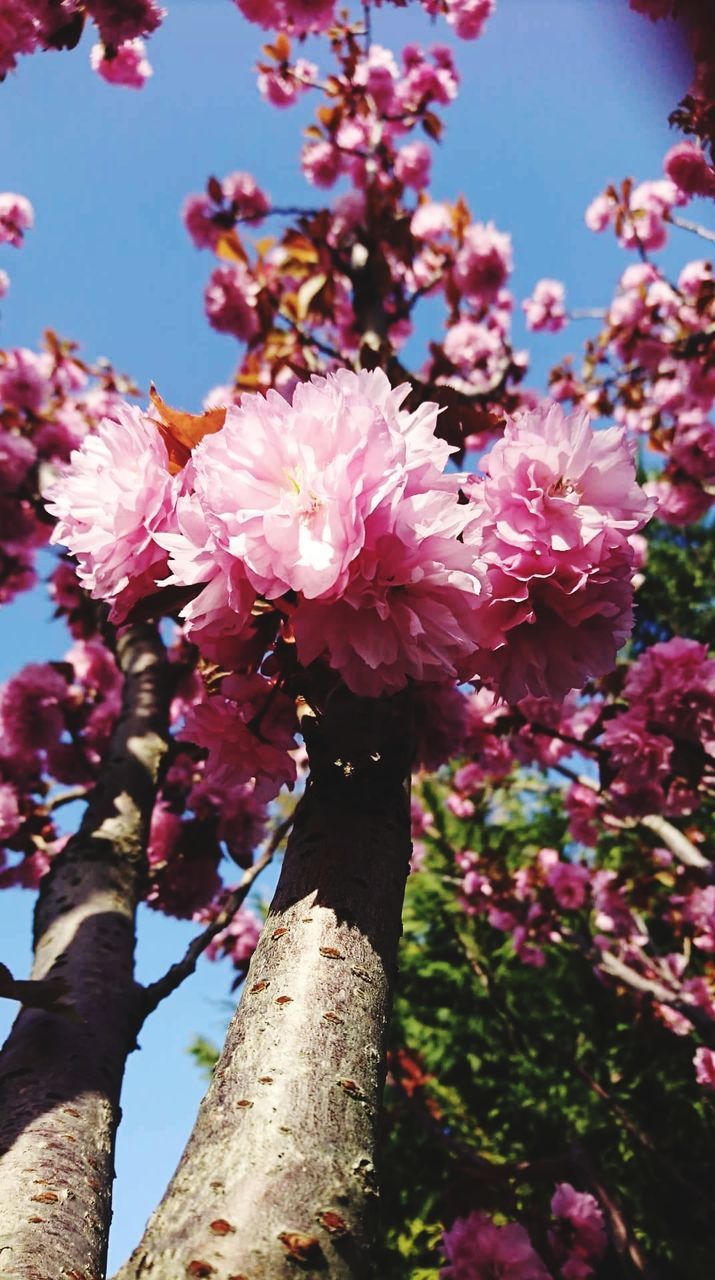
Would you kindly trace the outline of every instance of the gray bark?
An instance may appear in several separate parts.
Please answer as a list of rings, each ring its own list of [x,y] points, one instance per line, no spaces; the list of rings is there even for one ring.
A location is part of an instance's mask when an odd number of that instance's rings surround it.
[[[138,1248],[120,1271],[116,1280],[177,1280],[185,1276],[232,1280],[272,1280],[306,1273],[343,1279],[368,1276],[377,1205],[376,1136],[385,1071],[385,1046],[410,849],[409,809],[405,779],[409,776],[410,738],[401,704],[367,703],[348,696],[334,702],[324,720],[308,737],[312,777],[298,810],[276,893],[225,1046],[180,1165]]]
[[[0,1055],[0,1280],[96,1280],[105,1274],[113,1175],[114,1138],[119,1116],[119,1095],[126,1057],[133,1045],[132,1027],[136,1018],[133,967],[136,906],[145,869],[145,844],[160,763],[168,741],[169,670],[164,647],[154,627],[139,625],[126,628],[118,638],[117,657],[125,676],[123,707],[98,786],[94,789],[78,833],[68,843],[41,884],[35,916],[33,980],[63,979],[71,1014],[23,1007]]]

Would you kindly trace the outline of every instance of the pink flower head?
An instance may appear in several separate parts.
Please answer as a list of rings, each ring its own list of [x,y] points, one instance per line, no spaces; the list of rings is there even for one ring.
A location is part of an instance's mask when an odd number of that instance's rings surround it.
[[[189,236],[197,248],[215,248],[222,231],[214,220],[215,208],[205,195],[189,195],[182,206],[181,216]]]
[[[36,450],[31,440],[19,433],[3,431],[0,427],[0,493],[8,494],[16,492],[26,479],[36,460]]]
[[[392,109],[396,86],[399,79],[399,69],[391,51],[381,46],[372,44],[369,49],[367,56],[358,62],[354,75],[354,83],[364,88],[373,100],[377,111],[384,114]]]
[[[526,1230],[514,1222],[499,1228],[485,1213],[474,1211],[466,1218],[458,1218],[444,1235],[442,1243],[449,1265],[440,1272],[441,1280],[549,1280],[548,1274],[541,1260],[534,1250]]]
[[[12,783],[0,780],[0,841],[6,841],[11,838],[20,827],[22,820],[17,789]],[[0,851],[0,868],[2,865],[2,855]]]
[[[261,934],[261,923],[255,914],[245,907],[241,907],[228,926],[216,935],[206,949],[207,959],[214,960],[225,957],[230,959],[236,969],[243,971],[247,968]],[[210,910],[200,914],[199,919],[204,923],[209,923]],[[212,907],[216,914],[221,908],[221,899]]]
[[[0,299],[6,296],[10,287],[10,278],[6,271],[0,269]]]
[[[225,199],[234,209],[237,217],[258,224],[270,210],[270,202],[267,196],[258,185],[252,175],[243,171],[235,171],[223,178],[221,184]]]
[[[421,190],[429,184],[431,161],[431,153],[427,144],[421,141],[415,141],[404,146],[398,151],[395,160],[395,174],[400,182],[417,190]]]
[[[534,331],[557,332],[563,328],[566,322],[566,316],[564,304],[564,286],[558,281],[550,279],[542,279],[535,286],[532,296],[522,304],[526,319],[527,328]]]
[[[471,224],[464,233],[464,241],[456,256],[454,270],[455,284],[465,296],[476,301],[490,301],[494,299],[505,282],[512,268],[511,238],[508,234],[499,232],[492,222]]]
[[[211,274],[204,296],[206,314],[212,327],[221,333],[228,333],[243,341],[249,341],[258,331],[256,305],[259,289],[244,263],[236,262],[217,267]]]
[[[285,67],[281,66],[262,69],[258,76],[258,85],[260,93],[272,105],[279,108],[286,108],[294,104],[300,95],[311,87],[317,79],[318,69],[316,65],[303,58],[298,58],[294,65]]]
[[[427,201],[419,205],[411,220],[410,229],[414,238],[430,241],[438,240],[450,231],[452,224],[452,219],[449,207],[444,203]]]
[[[447,0],[447,21],[454,29],[456,34],[461,38],[469,40],[478,38],[481,34],[485,23],[494,11],[496,0]]]
[[[607,1236],[602,1212],[595,1198],[589,1193],[576,1191],[570,1183],[561,1183],[557,1187],[551,1201],[551,1210],[557,1221],[557,1230],[549,1232],[550,1243],[562,1260],[560,1274],[564,1280],[588,1280],[594,1273],[595,1267],[606,1250]]]
[[[103,44],[107,46],[117,47],[140,36],[147,36],[157,29],[165,15],[165,11],[153,0],[131,0],[131,3],[118,3],[118,0],[85,0],[85,6],[99,29]]]
[[[0,400],[4,405],[33,413],[39,412],[49,392],[47,361],[43,358],[25,347],[5,351],[0,366]]]
[[[31,10],[17,0],[0,0],[0,79],[4,79],[8,72],[15,68],[17,55],[32,53],[38,45],[39,34],[37,20]]]
[[[284,15],[284,21],[299,34],[304,34],[308,32],[320,32],[331,26],[334,20],[334,0],[280,0]]]
[[[408,389],[393,390],[383,372],[356,374],[344,371],[297,386],[290,405],[279,393],[244,397],[239,407],[229,408],[222,432],[205,438],[195,452],[196,491],[218,545],[232,556],[239,558],[255,588],[272,599],[290,590],[300,591],[307,599],[337,596],[347,584],[349,565],[365,544],[367,519],[381,530],[395,520],[394,506],[411,484],[419,485],[421,475],[444,465],[450,448],[434,438],[435,406],[424,406],[413,415],[399,408]]]
[[[631,715],[641,716],[675,738],[701,745],[706,752],[715,754],[715,660],[709,657],[706,645],[681,637],[674,637],[670,640],[650,646],[631,667],[623,689],[633,708]]]
[[[112,620],[120,622],[138,599],[152,590],[165,571],[166,555],[153,536],[168,529],[172,519],[173,491],[165,445],[154,423],[136,407],[125,405],[117,411],[117,419],[102,419],[95,434],[87,436],[80,449],[73,453],[69,467],[45,494],[47,509],[58,520],[51,537],[52,543],[65,545],[78,560],[78,578],[94,598],[110,601]]]
[[[34,213],[32,205],[26,197],[13,193],[0,193],[0,244],[5,243],[18,247],[22,244],[25,231],[31,228],[34,223]]]
[[[266,679],[257,676],[233,676],[224,680],[221,695],[208,697],[188,711],[185,727],[178,736],[208,750],[205,777],[212,787],[232,789],[255,778],[254,792],[257,801],[267,801],[275,797],[284,783],[292,788],[296,775],[295,762],[288,753],[296,746],[294,735],[296,724],[293,704],[284,694],[276,692]]]
[[[484,613],[484,645],[494,652],[477,655],[481,673],[496,679],[503,694],[513,702],[529,692],[556,699],[591,675],[608,671],[631,628],[631,578],[633,555],[627,536],[643,527],[654,506],[636,483],[633,459],[622,427],[593,432],[586,413],[579,411],[567,418],[556,403],[515,417],[482,463],[487,478],[472,488],[479,513],[474,528],[487,569],[492,598]]]
[[[29,663],[0,688],[0,728],[4,750],[26,756],[52,746],[59,738],[65,727],[65,711],[69,703],[67,681],[49,664]]]
[[[696,1050],[693,1061],[695,1066],[697,1083],[703,1087],[711,1090],[715,1090],[715,1052],[707,1047],[701,1046]]]
[[[559,860],[547,870],[546,881],[552,891],[559,906],[567,910],[576,910],[581,908],[586,901],[589,878],[589,873],[587,868],[581,864],[565,862]]]
[[[326,140],[306,144],[303,148],[301,155],[301,165],[306,178],[311,184],[319,187],[328,188],[334,185],[342,169],[342,160],[341,153],[333,143]]]
[[[678,143],[669,150],[664,159],[664,170],[667,177],[682,191],[689,196],[715,196],[715,170],[707,161],[701,149],[691,141],[683,141]]]
[[[151,65],[146,57],[145,41],[138,37],[127,41],[117,47],[108,49],[100,43],[95,44],[90,51],[90,65],[107,83],[138,89],[142,88],[153,73]]]
[[[324,654],[354,692],[368,697],[402,689],[408,681],[441,681],[448,677],[464,679],[470,674],[481,631],[483,572],[467,540],[460,540],[470,519],[469,507],[460,505],[457,492],[430,490],[400,502],[395,528],[371,540],[351,568],[350,577],[340,598],[324,605],[321,601],[300,603],[293,619],[299,655],[304,664]]]

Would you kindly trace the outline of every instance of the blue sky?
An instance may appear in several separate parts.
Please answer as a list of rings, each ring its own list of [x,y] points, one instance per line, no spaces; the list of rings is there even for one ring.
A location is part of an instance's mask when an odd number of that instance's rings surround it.
[[[230,376],[238,349],[233,339],[213,333],[203,319],[201,295],[212,259],[192,248],[177,215],[186,193],[201,190],[208,174],[248,169],[279,204],[315,204],[315,193],[303,182],[297,160],[300,126],[308,121],[309,105],[281,113],[261,103],[251,74],[263,33],[247,25],[229,0],[169,0],[169,16],[148,49],[156,74],[141,94],[107,85],[89,71],[87,38],[75,53],[30,57],[0,88],[0,189],[21,191],[34,202],[37,222],[22,251],[0,250],[0,265],[11,273],[12,286],[0,313],[0,345],[36,345],[45,326],[79,341],[87,357],[107,356],[145,388],[153,378],[168,402],[196,408],[208,389]],[[446,133],[434,163],[433,193],[440,199],[466,195],[476,216],[511,232],[514,244],[513,291],[522,299],[542,276],[562,278],[571,307],[603,305],[628,260],[609,237],[594,237],[583,225],[583,210],[605,183],[630,174],[638,180],[660,175],[663,154],[673,140],[666,117],[687,85],[688,63],[670,32],[628,11],[625,0],[498,0],[497,11],[479,43],[453,42],[443,22],[433,28],[420,10],[383,8],[374,18],[373,39],[396,50],[409,41],[453,43],[463,78],[462,93],[445,115]],[[184,1050],[196,1031],[220,1038],[227,1013],[228,972],[204,962],[197,975],[152,1018],[129,1062],[117,1159],[118,1177],[111,1259],[116,1267],[135,1242],[180,1153],[204,1086]],[[0,617],[0,680],[25,661],[61,656],[68,644],[41,591],[21,599]],[[141,909],[139,979],[152,979],[182,951],[194,928]],[[7,891],[0,898],[0,958],[19,975],[28,971],[31,897]],[[526,333],[517,322],[517,341],[533,351],[532,385],[543,385],[545,371],[565,352],[578,350],[586,330],[577,324],[555,339]],[[687,257],[703,256],[703,244],[682,234],[662,258],[674,272]],[[412,347],[416,364],[437,316],[425,310]],[[8,1026],[13,1009],[0,1008],[0,1036]]]

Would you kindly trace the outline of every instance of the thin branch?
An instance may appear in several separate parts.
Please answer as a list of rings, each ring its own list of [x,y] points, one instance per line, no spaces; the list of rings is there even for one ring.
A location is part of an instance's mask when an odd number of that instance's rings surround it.
[[[668,219],[673,225],[697,235],[701,238],[711,242],[715,242],[715,231],[706,228],[692,220],[671,213]]]
[[[44,808],[48,813],[75,801],[87,799],[91,787],[79,785],[56,793],[45,801]]]
[[[139,1007],[136,1029],[137,1033],[149,1015],[189,977],[194,973],[198,960],[214,938],[231,923],[259,875],[269,865],[276,851],[293,824],[294,812],[276,826],[255,863],[245,871],[240,883],[231,893],[215,920],[201,933],[190,942],[182,959],[171,966],[162,977],[140,990]]]
[[[638,819],[640,825],[645,827],[659,837],[673,855],[684,865],[701,869],[712,869],[712,863],[703,855],[686,835],[661,815],[651,814]]]

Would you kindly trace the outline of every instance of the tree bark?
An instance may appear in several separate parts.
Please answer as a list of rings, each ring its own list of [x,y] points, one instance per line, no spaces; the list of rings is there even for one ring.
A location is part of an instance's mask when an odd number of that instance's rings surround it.
[[[411,742],[403,702],[368,702],[346,695],[333,701],[321,723],[306,734],[312,777],[298,809],[277,889],[219,1062],[180,1165],[138,1248],[120,1271],[116,1280],[177,1280],[185,1276],[232,1280],[273,1280],[307,1273],[343,1280],[370,1276],[370,1252],[377,1210],[376,1137],[385,1071],[385,1047],[410,850],[408,787]]]
[[[42,882],[35,914],[33,979],[64,979],[70,1014],[23,1007],[0,1055],[0,1280],[96,1280],[105,1275],[115,1136],[119,1115],[119,1095],[126,1057],[133,1046],[135,912],[145,870],[145,846],[160,764],[168,742],[169,669],[164,647],[154,626],[129,626],[118,636],[117,659],[125,677],[123,708],[114,732],[101,780],[92,793],[78,833],[71,838]]]

